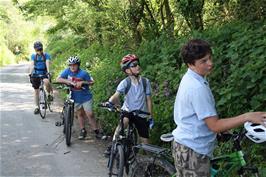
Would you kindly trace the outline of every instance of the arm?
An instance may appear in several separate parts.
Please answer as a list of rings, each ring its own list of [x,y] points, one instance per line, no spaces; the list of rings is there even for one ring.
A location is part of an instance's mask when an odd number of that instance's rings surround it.
[[[50,73],[50,60],[46,60],[46,64],[47,72]]]
[[[117,90],[115,93],[116,94],[114,94],[110,97],[108,101],[116,105],[119,105],[120,104],[120,100],[119,99],[120,94]]]
[[[148,112],[150,113],[150,117],[154,117],[152,115],[152,102],[151,97],[149,94],[147,97],[146,95],[147,102]]]
[[[34,67],[34,61],[31,61],[29,70],[29,74],[32,74]]]
[[[76,87],[81,88],[83,84],[89,84],[87,85],[92,86],[94,83],[94,81],[92,77],[87,73],[86,73],[83,79],[83,81],[79,81],[76,83]]]
[[[76,84],[71,81],[67,79],[65,79],[59,76],[56,80],[57,82],[66,84],[70,85],[74,85]]]
[[[243,124],[248,121],[254,123],[261,124],[265,126],[266,126],[266,112],[251,112],[249,113],[241,114],[241,115],[234,117],[230,118],[226,118],[220,119],[216,116],[210,117],[205,118],[204,120],[210,130],[216,133],[225,132],[223,131],[229,130],[233,128],[235,128]]]

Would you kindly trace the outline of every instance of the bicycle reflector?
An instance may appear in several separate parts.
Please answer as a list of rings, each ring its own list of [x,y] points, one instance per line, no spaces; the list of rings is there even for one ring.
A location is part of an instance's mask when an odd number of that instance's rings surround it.
[[[266,129],[263,125],[259,124],[255,124],[250,122],[246,122],[244,125],[244,126],[247,131],[247,133],[245,135],[251,140],[256,143],[261,143],[266,141]]]

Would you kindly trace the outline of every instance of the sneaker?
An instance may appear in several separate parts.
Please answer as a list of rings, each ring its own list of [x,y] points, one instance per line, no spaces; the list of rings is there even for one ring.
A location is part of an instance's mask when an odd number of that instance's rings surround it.
[[[84,128],[80,130],[80,133],[78,139],[81,140],[85,139],[85,138],[87,134],[87,130],[86,132],[85,128]]]
[[[39,108],[35,108],[34,113],[35,114],[39,114],[40,112]]]
[[[96,139],[103,139],[101,138],[105,135],[101,132],[99,132],[95,134]]]
[[[52,102],[53,100],[53,96],[50,94],[48,94],[47,101]]]
[[[107,148],[104,152],[104,156],[107,157],[109,157],[111,153],[112,145],[113,144],[109,144]]]

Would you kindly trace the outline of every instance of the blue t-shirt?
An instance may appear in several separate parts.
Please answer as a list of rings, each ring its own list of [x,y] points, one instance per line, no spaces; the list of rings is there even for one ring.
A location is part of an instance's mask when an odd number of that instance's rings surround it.
[[[213,116],[217,116],[215,105],[215,101],[206,79],[190,69],[188,70],[182,79],[177,93],[174,108],[174,120],[177,125],[177,127],[172,133],[174,136],[175,141],[188,147],[192,149],[196,152],[211,157],[216,143],[216,134],[210,130],[204,120],[205,118]]]
[[[35,61],[34,64],[33,75],[43,75],[47,73],[46,64],[44,59],[42,55],[34,54],[31,55],[31,60],[34,61]],[[51,58],[49,54],[47,53],[43,53],[46,60],[51,60]],[[35,57],[36,58],[36,62],[35,59]],[[37,59],[36,57],[37,56]]]
[[[77,72],[73,72],[68,68],[64,70],[60,75],[61,78],[67,79],[73,82],[84,81],[93,81],[92,77],[89,74],[89,73],[81,69],[80,68]],[[79,89],[75,88],[72,89],[72,99],[74,99],[74,102],[77,103],[83,103],[92,99],[92,95],[89,89],[89,86],[87,85],[83,86]]]

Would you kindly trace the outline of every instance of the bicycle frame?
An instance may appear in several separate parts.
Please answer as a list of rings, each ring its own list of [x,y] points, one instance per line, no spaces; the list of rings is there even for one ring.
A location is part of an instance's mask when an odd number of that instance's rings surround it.
[[[230,175],[234,170],[240,169],[245,166],[246,166],[246,162],[244,158],[244,155],[242,151],[236,151],[238,152],[234,152],[228,155],[225,155],[217,157],[211,160],[212,165],[211,170],[211,176],[214,177],[221,174],[225,177]]]
[[[108,165],[109,171],[109,175],[113,175],[113,171],[112,170],[113,166],[113,162],[116,152],[115,152],[118,148],[116,147],[122,147],[122,152],[123,156],[121,164],[123,163],[123,168],[125,167],[127,175],[129,171],[129,166],[131,162],[131,159],[134,158],[133,151],[133,146],[137,144],[136,136],[134,140],[134,134],[136,130],[133,124],[129,118],[129,122],[126,130],[124,124],[124,114],[129,112],[122,110],[117,107],[113,105],[106,105],[100,104],[99,106],[107,109],[112,112],[118,112],[120,113],[119,120],[119,124],[118,129],[119,127],[119,132],[113,136],[115,136],[115,137],[113,145],[112,144],[111,155],[109,156]],[[145,115],[149,115],[150,114],[145,112],[138,110],[130,112],[135,116],[141,115],[141,114]]]
[[[246,171],[251,171],[254,173],[258,173],[258,169],[255,167],[248,167],[245,158],[245,156],[242,150],[241,146],[241,142],[245,136],[246,131],[247,130],[243,129],[237,134],[233,134],[231,138],[233,140],[233,144],[232,153],[225,155],[219,156],[212,159],[211,160],[211,177],[220,176],[227,177],[231,176],[233,172],[237,172],[239,174],[237,175],[241,175]]]
[[[120,129],[118,135],[116,135],[115,139],[114,148],[112,149],[116,149],[116,147],[118,144],[122,146],[124,153],[124,167],[126,167],[126,171],[128,174],[129,168],[129,163],[130,159],[134,156],[130,157],[130,156],[132,153],[132,148],[135,144],[134,140],[132,137],[134,133],[135,129],[135,128],[132,122],[130,120],[127,128],[127,132],[125,132],[124,121],[123,111],[121,111],[120,114],[120,118],[119,125]],[[108,166],[109,167],[111,159],[109,157]]]

